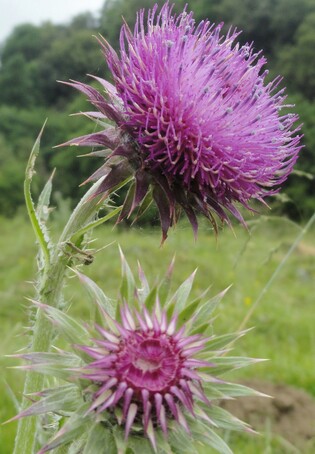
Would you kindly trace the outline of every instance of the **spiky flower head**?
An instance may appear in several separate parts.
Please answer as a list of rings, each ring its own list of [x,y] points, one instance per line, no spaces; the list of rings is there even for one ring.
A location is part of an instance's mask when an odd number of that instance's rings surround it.
[[[141,288],[136,288],[134,278],[123,256],[123,283],[121,289],[120,302],[115,306],[90,279],[78,272],[79,277],[98,305],[100,320],[94,327],[83,326],[58,309],[38,304],[59,330],[73,345],[73,352],[66,352],[59,349],[51,353],[34,353],[18,355],[31,362],[30,369],[59,378],[58,384],[32,397],[35,402],[17,417],[46,414],[46,425],[49,413],[54,423],[54,435],[41,450],[41,454],[65,443],[72,443],[69,452],[103,452],[117,454],[129,449],[136,453],[141,449],[146,453],[196,452],[196,442],[212,446],[221,453],[232,453],[216,432],[217,428],[251,431],[249,427],[218,406],[216,400],[245,395],[252,395],[258,393],[243,386],[230,383],[218,378],[223,372],[250,364],[258,360],[225,356],[227,346],[244,333],[214,336],[209,316],[223,296],[224,292],[209,300],[199,298],[187,303],[193,282],[194,274],[187,279],[171,297],[166,296],[166,287],[169,277],[159,286],[150,289],[142,270],[140,270]]]
[[[225,36],[221,34],[223,24],[215,25],[206,20],[196,24],[190,11],[176,16],[172,14],[172,8],[167,2],[158,13],[157,5],[145,16],[144,9],[138,13],[134,33],[124,24],[121,30],[119,56],[102,37],[100,43],[114,81],[114,85],[96,76],[106,92],[102,94],[92,87],[78,82],[69,83],[87,95],[89,100],[99,111],[87,113],[104,126],[102,131],[71,140],[67,144],[99,146],[113,150],[110,154],[106,153],[106,163],[90,179],[105,176],[98,193],[108,194],[109,190],[132,178],[133,184],[127,197],[120,219],[130,215],[136,207],[146,206],[152,198],[158,207],[164,239],[170,226],[175,223],[179,215],[178,207],[184,209],[196,233],[197,225],[196,214],[202,213],[216,225],[214,214],[221,220],[229,223],[228,212],[243,222],[242,217],[237,207],[238,202],[248,209],[251,198],[260,201],[277,192],[292,170],[298,156],[300,136],[296,134],[300,127],[292,128],[299,116],[291,113],[281,114],[286,96],[283,89],[277,91],[281,78],[266,83],[267,70],[263,70],[266,60],[260,53],[253,50],[253,44],[240,45],[236,42],[239,32],[231,29]],[[116,128],[105,125],[106,118],[117,124]]]

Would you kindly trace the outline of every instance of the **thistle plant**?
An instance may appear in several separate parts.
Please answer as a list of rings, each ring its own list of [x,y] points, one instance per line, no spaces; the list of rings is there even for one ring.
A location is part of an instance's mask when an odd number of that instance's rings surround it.
[[[184,210],[196,234],[198,226],[197,214],[206,216],[217,231],[217,219],[230,224],[230,213],[244,224],[239,205],[251,210],[251,200],[264,201],[265,197],[275,194],[292,170],[301,148],[297,114],[281,112],[286,107],[284,89],[277,90],[281,78],[266,83],[265,58],[250,45],[241,46],[235,43],[239,32],[231,29],[224,37],[221,33],[222,25],[216,26],[207,21],[195,24],[192,14],[185,10],[178,16],[173,15],[171,6],[167,2],[160,11],[155,7],[147,13],[139,11],[133,34],[125,23],[121,28],[120,55],[100,36],[99,41],[115,83],[93,77],[103,86],[103,92],[83,83],[72,81],[67,83],[85,94],[97,111],[83,113],[98,124],[98,132],[69,140],[64,145],[101,147],[89,154],[105,159],[100,168],[84,182],[94,182],[72,213],[58,241],[52,241],[47,227],[52,180],[47,181],[36,207],[31,196],[31,185],[40,138],[36,142],[27,166],[24,190],[27,209],[39,245],[38,272],[31,329],[32,335],[28,351],[19,356],[30,362],[27,371],[14,454],[30,454],[49,451],[75,453],[123,453],[143,449],[147,452],[196,452],[198,443],[209,444],[220,452],[231,452],[217,433],[218,428],[251,431],[248,427],[218,407],[214,400],[256,393],[242,386],[229,383],[218,378],[221,373],[257,361],[249,359],[228,357],[228,348],[243,332],[213,336],[211,314],[223,294],[209,300],[187,301],[193,277],[184,282],[171,298],[162,294],[161,287],[150,289],[144,274],[140,272],[141,288],[137,287],[130,268],[123,258],[123,282],[118,303],[113,305],[96,284],[77,270],[78,265],[89,261],[87,232],[116,216],[118,222],[134,213],[139,217],[154,201],[160,216],[163,241]],[[68,305],[63,296],[63,286],[71,266],[97,302],[100,320],[80,324],[67,313]],[[114,207],[110,196],[127,184],[129,188],[122,206]],[[61,337],[69,343],[68,348],[57,346]]]
[[[41,454],[66,444],[68,452],[107,453],[125,452],[129,447],[134,453],[142,449],[147,453],[197,452],[197,446],[206,444],[223,453],[231,453],[230,449],[216,431],[220,429],[252,431],[248,426],[218,406],[219,400],[261,394],[244,386],[230,383],[219,377],[228,371],[255,363],[256,359],[226,356],[228,346],[246,331],[217,336],[213,332],[212,315],[226,291],[208,299],[206,294],[189,302],[195,272],[171,296],[167,296],[165,281],[169,283],[170,279],[169,273],[163,281],[151,289],[141,267],[139,271],[140,289],[136,284],[130,268],[122,254],[122,283],[118,301],[111,301],[91,279],[79,272],[75,272],[88,291],[98,309],[97,322],[82,325],[61,310],[38,302],[34,303],[71,347],[72,351],[56,348],[50,353],[36,352],[17,355],[31,363],[23,368],[48,375],[53,386],[29,397],[35,402],[15,418],[44,415],[46,423],[51,421],[54,434],[40,450]]]

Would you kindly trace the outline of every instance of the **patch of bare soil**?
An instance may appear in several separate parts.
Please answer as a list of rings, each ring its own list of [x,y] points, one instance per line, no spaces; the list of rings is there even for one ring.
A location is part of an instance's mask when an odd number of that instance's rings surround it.
[[[301,254],[299,255],[310,256],[315,256],[315,247],[309,244],[302,242],[297,246],[297,253]]]
[[[288,441],[294,446],[301,449],[305,444],[311,440],[315,440],[315,399],[304,391],[284,384],[276,384],[254,380],[249,380],[243,383],[248,386],[272,397],[273,398],[259,397],[254,397],[238,398],[232,401],[226,401],[222,402],[222,406],[240,419],[250,424],[252,428],[258,431],[265,431],[268,426],[274,435],[279,435],[284,439]]]

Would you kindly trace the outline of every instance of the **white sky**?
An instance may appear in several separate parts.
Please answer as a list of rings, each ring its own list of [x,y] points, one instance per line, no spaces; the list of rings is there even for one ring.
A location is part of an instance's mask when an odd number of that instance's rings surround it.
[[[23,23],[31,23],[37,25],[45,21],[49,20],[55,24],[66,23],[73,17],[81,13],[88,11],[92,13],[97,13],[104,4],[104,0],[0,0],[0,43],[5,40],[16,25]]]

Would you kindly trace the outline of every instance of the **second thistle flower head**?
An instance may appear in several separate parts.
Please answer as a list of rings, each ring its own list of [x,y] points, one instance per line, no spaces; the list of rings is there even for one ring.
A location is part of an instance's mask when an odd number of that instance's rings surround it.
[[[96,284],[87,277],[78,273],[82,282],[97,303],[99,311],[95,326],[80,323],[54,307],[39,305],[63,337],[72,344],[72,351],[57,350],[49,353],[29,353],[18,355],[31,363],[28,367],[33,370],[48,375],[48,388],[32,397],[33,404],[15,418],[43,414],[43,420],[50,429],[50,439],[46,440],[39,454],[44,453],[64,444],[69,444],[69,452],[81,452],[94,453],[106,451],[111,454],[134,452],[152,453],[197,452],[197,445],[213,446],[220,453],[231,454],[230,449],[217,433],[217,429],[252,431],[248,426],[218,406],[217,400],[259,393],[240,385],[229,383],[218,377],[227,371],[257,362],[255,359],[225,356],[228,346],[244,333],[236,333],[217,336],[212,333],[211,314],[225,293],[225,291],[211,299],[198,298],[188,303],[195,272],[170,297],[167,290],[170,275],[158,286],[150,289],[144,274],[140,269],[141,288],[137,287],[128,264],[122,255],[124,275],[118,305],[112,304]]]
[[[104,80],[97,78],[105,89],[105,97],[93,88],[80,83],[72,83],[76,88],[88,95],[90,102],[98,108],[99,113],[89,113],[98,119],[108,118],[116,123],[117,129],[107,128],[100,132],[72,140],[67,143],[107,147],[113,150],[105,166],[93,176],[106,175],[98,191],[105,193],[131,175],[136,182],[125,203],[122,217],[127,216],[142,203],[150,188],[153,188],[152,196],[159,210],[164,238],[169,227],[178,219],[178,206],[183,208],[196,231],[197,227],[196,214],[201,213],[214,222],[214,213],[223,221],[228,221],[228,212],[243,221],[235,202],[247,207],[251,199],[262,201],[266,196],[274,194],[292,170],[298,155],[300,137],[292,127],[299,117],[291,113],[280,115],[285,99],[284,90],[276,91],[281,78],[266,83],[265,58],[254,51],[252,44],[241,46],[236,42],[239,32],[229,31],[226,36],[221,34],[222,24],[216,26],[207,21],[196,24],[191,13],[184,12],[177,17],[172,14],[172,9],[167,2],[158,13],[157,5],[145,15],[144,10],[138,13],[136,25],[133,34],[125,23],[121,30],[119,56],[102,37],[100,42],[114,81],[114,86]]]

